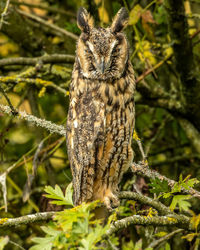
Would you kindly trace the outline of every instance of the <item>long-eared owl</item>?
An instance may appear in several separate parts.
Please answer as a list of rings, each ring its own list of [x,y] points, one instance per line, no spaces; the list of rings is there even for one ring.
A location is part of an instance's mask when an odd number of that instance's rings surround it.
[[[134,72],[129,57],[129,48],[127,40],[122,31],[128,22],[128,14],[125,8],[121,8],[116,15],[110,27],[106,28],[94,28],[93,19],[85,9],[81,7],[77,16],[77,22],[78,26],[82,32],[77,43],[76,56],[70,89],[70,104],[68,113],[67,128],[67,142],[68,152],[73,179],[74,199],[75,206],[84,202],[100,199],[108,208],[118,205],[117,193],[118,191],[118,185],[124,173],[128,168],[133,159],[133,153],[131,145],[135,119],[134,98],[133,96],[135,88]]]

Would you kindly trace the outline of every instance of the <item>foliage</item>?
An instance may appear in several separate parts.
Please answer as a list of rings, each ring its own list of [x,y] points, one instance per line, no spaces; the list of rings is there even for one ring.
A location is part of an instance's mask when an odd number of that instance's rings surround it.
[[[191,205],[187,200],[191,198],[191,195],[179,195],[175,193],[179,193],[184,189],[189,190],[189,189],[194,187],[194,185],[199,183],[199,181],[195,178],[190,179],[190,176],[188,176],[184,179],[183,180],[182,173],[179,178],[179,182],[175,183],[171,189],[170,188],[166,180],[161,181],[161,180],[157,178],[153,180],[150,181],[152,182],[148,185],[152,188],[149,189],[149,191],[158,195],[159,195],[158,198],[162,197],[165,199],[172,197],[171,205],[169,206],[172,211],[176,208],[177,204],[179,208],[181,210],[183,210],[188,211],[191,206]]]
[[[75,207],[73,205],[72,198],[72,193],[71,184],[67,187],[64,195],[61,189],[57,184],[55,187],[55,189],[50,186],[45,187],[45,191],[49,194],[45,196],[52,199],[51,204],[73,206],[73,207],[62,211],[57,213],[54,217],[54,222],[49,224],[48,226],[42,226],[41,229],[46,233],[45,237],[38,237],[31,239],[36,244],[29,249],[32,250],[37,250],[41,249],[50,250],[54,248],[61,249],[78,249],[82,250],[103,249],[105,248],[105,239],[101,238],[106,234],[111,222],[114,218],[114,214],[110,216],[106,225],[104,227],[101,219],[95,219],[94,214],[94,210],[99,206],[99,202],[95,201],[90,203],[84,203],[79,206]]]

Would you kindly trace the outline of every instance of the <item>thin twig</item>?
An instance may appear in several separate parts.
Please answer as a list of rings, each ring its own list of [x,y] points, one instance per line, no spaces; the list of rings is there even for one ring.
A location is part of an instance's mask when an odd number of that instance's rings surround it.
[[[164,165],[169,164],[180,161],[185,162],[187,160],[195,159],[199,159],[200,161],[200,154],[191,154],[187,155],[186,153],[186,155],[182,154],[183,155],[178,155],[174,157],[168,158],[167,158],[164,160],[155,160],[151,162],[151,167]]]
[[[154,136],[149,140],[148,141],[146,145],[145,152],[146,155],[148,155],[151,147],[158,137],[160,133],[163,129],[168,121],[169,121],[171,117],[170,115],[166,115],[168,116],[164,119],[163,120],[157,130]]]
[[[25,202],[29,199],[31,191],[32,185],[36,175],[38,166],[39,164],[39,155],[43,147],[44,143],[46,140],[46,138],[44,138],[39,144],[37,149],[34,155],[33,160],[32,172],[31,174],[27,173],[27,180],[24,186],[23,191],[23,202]]]
[[[107,238],[107,241],[111,249],[112,250],[119,250],[119,248],[118,248],[113,244],[109,238]]]
[[[59,33],[68,37],[70,37],[75,40],[79,39],[78,38],[78,36],[57,26],[57,25],[49,23],[43,19],[35,15],[22,11],[18,9],[17,12],[24,16],[25,16],[34,20],[46,26],[59,32]]]
[[[171,54],[169,55],[161,61],[151,68],[146,71],[136,79],[136,83],[140,82],[142,80],[148,75],[157,69],[161,66],[168,60],[173,56]]]
[[[17,247],[23,250],[27,250],[15,242],[9,239],[9,243],[16,246]]]
[[[178,122],[179,122],[181,126],[184,130],[186,134],[186,135],[190,141],[192,146],[193,146],[196,151],[196,152],[200,154],[200,134],[196,127],[189,121],[183,118],[179,117],[178,118]]]
[[[26,157],[32,153],[37,147],[36,146],[34,147],[29,151],[17,160],[17,162],[16,162],[8,168],[7,167],[6,174],[8,174],[15,169],[21,166],[25,163],[24,161],[24,157]],[[66,138],[62,137],[51,144],[49,145],[40,152],[41,155],[46,152],[53,148],[58,144],[64,141],[64,139]],[[33,156],[30,156],[30,157],[26,159],[26,162],[32,161],[33,160]],[[52,135],[48,135],[45,139],[45,140],[49,138]]]
[[[154,248],[158,246],[158,245],[164,241],[168,240],[174,236],[174,235],[184,231],[183,229],[178,229],[168,234],[157,240],[156,240],[149,244],[150,245],[146,248]]]
[[[0,90],[4,96],[8,103],[10,108],[11,108],[13,115],[17,115],[17,112],[13,106],[9,98],[2,87],[0,85]]]
[[[7,0],[6,3],[5,7],[2,13],[1,12],[0,26],[0,31],[4,22],[5,24],[4,18],[7,14],[8,9],[10,1],[11,0]]]
[[[10,2],[10,3],[16,5],[21,5],[26,6],[32,8],[43,9],[49,11],[53,13],[58,13],[66,15],[73,17],[75,17],[75,14],[73,12],[67,11],[63,9],[60,9],[49,6],[47,6],[40,4],[36,4],[24,2],[20,2],[12,0]]]

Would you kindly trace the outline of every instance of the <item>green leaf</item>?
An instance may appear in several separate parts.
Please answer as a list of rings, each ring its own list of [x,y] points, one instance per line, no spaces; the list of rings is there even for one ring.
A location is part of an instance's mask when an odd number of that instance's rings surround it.
[[[185,183],[182,183],[182,185],[186,190],[190,190],[189,189],[194,187],[194,185],[199,183],[199,181],[195,178],[191,178],[193,179],[187,179]]]
[[[134,6],[134,8],[130,11],[129,18],[129,24],[131,25],[135,25],[139,20],[141,16],[142,10],[143,10],[141,6],[138,4]]]
[[[166,180],[161,181],[160,179],[156,178],[155,179],[151,179],[151,183],[147,185],[149,185],[151,187],[149,191],[152,193],[156,193],[157,195],[161,193],[165,193],[170,191],[169,190],[168,184]]]
[[[141,240],[137,241],[134,247],[134,250],[142,250],[142,239],[139,239]]]
[[[169,243],[166,243],[165,246],[165,250],[170,250],[171,248]]]
[[[37,244],[31,247],[30,250],[51,250],[53,245],[54,237],[48,237],[44,238],[36,237],[37,238],[33,238],[32,240],[34,243],[38,243]]]
[[[171,193],[174,193],[181,192],[181,185],[179,183],[175,183],[173,187],[172,188]]]
[[[67,187],[65,191],[65,198],[68,203],[72,205],[70,206],[74,206],[73,201],[73,190],[72,183],[70,183]]]
[[[55,185],[55,190],[54,188],[50,186],[46,186],[44,190],[48,194],[44,195],[48,198],[50,198],[54,200],[50,202],[53,204],[60,205],[62,205],[73,206],[72,195],[72,184],[69,184],[65,192],[65,197],[63,193],[63,192],[59,186],[57,185]]]
[[[181,212],[181,210],[183,210],[188,211],[189,209],[190,206],[191,208],[191,204],[187,201],[186,200],[191,198],[191,196],[189,195],[175,195],[172,200],[172,202],[170,206],[170,208],[172,211],[176,208],[177,204]]]
[[[158,11],[156,12],[154,16],[155,20],[158,24],[166,24],[167,22],[167,13],[166,13],[164,5],[163,4],[158,7]]]
[[[53,236],[58,236],[60,233],[61,232],[52,227],[48,226],[41,226],[41,228],[45,233],[50,235]]]
[[[0,237],[0,250],[3,250],[4,249],[4,245],[5,247],[9,241],[9,237],[7,236],[3,237]]]
[[[162,237],[168,234],[167,233],[167,232],[162,231],[164,232],[159,232],[153,235],[157,237]]]

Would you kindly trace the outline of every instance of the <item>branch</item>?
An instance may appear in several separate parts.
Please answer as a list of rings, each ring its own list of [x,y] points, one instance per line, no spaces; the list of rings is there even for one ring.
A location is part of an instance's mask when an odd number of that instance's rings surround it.
[[[24,216],[23,216],[16,218],[1,218],[0,221],[0,227],[8,227],[19,226],[23,224],[28,224],[40,221],[45,221],[51,219],[52,219],[53,215],[55,215],[56,212],[41,212],[39,213],[32,214]]]
[[[180,124],[185,132],[193,147],[196,151],[196,152],[200,154],[200,134],[198,130],[187,120],[182,118],[178,118],[178,120]],[[196,104],[198,106],[199,106],[197,102]]]
[[[40,57],[30,58],[23,57],[13,58],[1,59],[0,62],[0,67],[10,65],[32,65],[34,66],[39,63],[45,64],[52,63],[73,63],[75,58],[73,55],[55,54],[51,55],[45,55]]]
[[[166,92],[162,87],[151,86],[147,84],[144,80],[142,81],[137,80],[139,81],[138,82],[136,86],[136,89],[142,94],[142,98],[138,101],[137,100],[137,104],[146,104],[151,106],[160,107],[168,110],[173,113],[177,113],[181,115],[185,114],[185,109],[183,105],[180,101],[174,98],[173,99],[171,94]],[[141,78],[146,77],[141,75]],[[137,78],[139,79],[140,77]]]
[[[50,132],[51,133],[55,133],[59,134],[65,137],[66,131],[64,127],[65,126],[55,124],[50,121],[48,121],[44,119],[38,118],[32,115],[27,114],[25,111],[18,111],[17,109],[18,114],[15,116],[21,119],[25,120],[37,126],[44,128]],[[4,113],[9,114],[7,115],[13,116],[11,108],[8,106],[0,104],[0,110]]]
[[[110,235],[120,230],[120,229],[128,227],[130,225],[141,225],[146,226],[144,225],[163,226],[178,226],[185,229],[189,229],[190,231],[189,220],[190,219],[186,220],[184,218],[180,219],[182,218],[177,219],[169,216],[158,216],[150,217],[135,215],[122,219],[115,222],[111,225],[110,229],[108,229],[106,234],[109,235]]]
[[[151,167],[164,165],[180,161],[190,160],[196,158],[196,159],[200,159],[200,155],[198,154],[192,154],[190,155],[179,155],[174,157],[168,158],[165,160],[155,160],[152,162],[151,163]]]
[[[75,40],[79,39],[78,38],[78,36],[73,34],[73,33],[70,32],[65,30],[66,29],[63,29],[54,24],[52,24],[35,15],[22,11],[18,9],[17,12],[24,16],[25,16],[38,22],[52,29],[57,31],[61,34],[71,38]]]
[[[165,215],[172,214],[174,213],[167,207],[160,202],[152,199],[148,197],[138,193],[134,192],[126,191],[124,191],[119,193],[119,198],[122,199],[131,199],[137,201],[138,201],[142,204],[144,204],[149,205],[153,207],[161,213],[161,215]]]
[[[0,84],[1,82],[4,83],[14,83],[25,82],[31,84],[37,84],[35,85],[39,84],[45,87],[50,86],[54,88],[65,95],[67,95],[67,90],[64,89],[50,81],[43,80],[39,78],[25,78],[18,76],[11,76],[1,77],[0,75]]]
[[[140,99],[140,100],[136,102],[138,104],[151,106],[149,107],[159,107],[167,110],[173,114],[185,115],[185,109],[180,101],[170,98],[163,98],[162,96],[153,98],[154,97],[150,97],[150,99],[148,95],[148,98],[145,93],[145,96],[143,90],[139,89],[139,93],[140,91],[144,97]],[[156,94],[155,90],[151,90],[151,95]],[[147,90],[146,88],[145,92]]]
[[[146,71],[136,79],[136,83],[140,82],[142,80],[148,75],[160,67],[168,60],[173,56],[170,54],[161,61],[151,68]]]
[[[161,180],[161,181],[165,180],[167,181],[169,186],[173,187],[177,182],[166,177],[153,170],[152,170],[148,167],[143,164],[139,164],[133,163],[132,167],[131,168],[134,173],[137,174],[150,178],[157,178]],[[188,190],[182,188],[182,190],[184,193],[188,193],[194,197],[200,198],[200,192],[192,188],[191,188]]]

